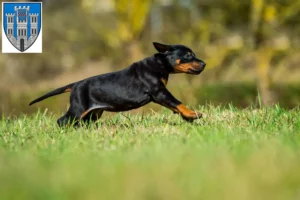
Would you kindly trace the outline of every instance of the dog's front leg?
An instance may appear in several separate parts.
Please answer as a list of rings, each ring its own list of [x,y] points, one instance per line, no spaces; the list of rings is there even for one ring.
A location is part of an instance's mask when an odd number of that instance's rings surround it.
[[[190,121],[202,117],[202,114],[199,112],[195,112],[189,109],[173,96],[166,88],[162,88],[154,93],[152,96],[154,102],[159,104],[172,110],[176,113],[180,113],[182,117],[186,120]]]

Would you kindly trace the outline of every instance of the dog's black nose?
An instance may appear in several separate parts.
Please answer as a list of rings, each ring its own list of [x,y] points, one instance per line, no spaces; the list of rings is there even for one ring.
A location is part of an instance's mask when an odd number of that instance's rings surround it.
[[[204,68],[206,65],[206,63],[202,61],[200,61],[201,66]]]

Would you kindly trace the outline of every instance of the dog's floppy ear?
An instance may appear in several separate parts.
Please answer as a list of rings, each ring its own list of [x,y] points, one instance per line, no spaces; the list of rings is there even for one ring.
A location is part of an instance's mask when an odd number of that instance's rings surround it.
[[[173,50],[171,49],[173,48],[169,45],[159,43],[155,42],[153,42],[153,44],[157,51],[161,53],[165,53],[165,52]]]

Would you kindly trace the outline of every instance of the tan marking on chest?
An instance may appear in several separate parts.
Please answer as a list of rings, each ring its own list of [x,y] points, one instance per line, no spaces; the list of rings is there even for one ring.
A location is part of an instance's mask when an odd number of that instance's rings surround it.
[[[166,80],[168,79],[162,78],[161,79],[161,80],[164,85],[165,86],[166,86],[168,81]]]

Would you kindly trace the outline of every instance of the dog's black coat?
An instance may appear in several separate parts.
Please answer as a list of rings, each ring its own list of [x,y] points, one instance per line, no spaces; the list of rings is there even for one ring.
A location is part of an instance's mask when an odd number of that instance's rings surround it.
[[[169,74],[174,73],[180,73],[199,74],[204,70],[205,66],[204,62],[196,58],[192,50],[185,46],[181,45],[166,45],[158,43],[153,43],[159,53],[135,63],[120,71],[100,75],[88,78],[68,85],[57,89],[31,102],[30,105],[52,96],[67,92],[71,92],[70,99],[70,107],[66,114],[57,120],[60,127],[72,122],[78,123],[81,120],[86,121],[90,120],[94,121],[100,118],[104,110],[113,112],[126,111],[140,107],[151,102],[155,102],[172,110],[176,113],[180,113],[185,120],[192,120],[201,117],[201,113],[199,113],[189,110],[166,89],[166,85],[168,80]]]

